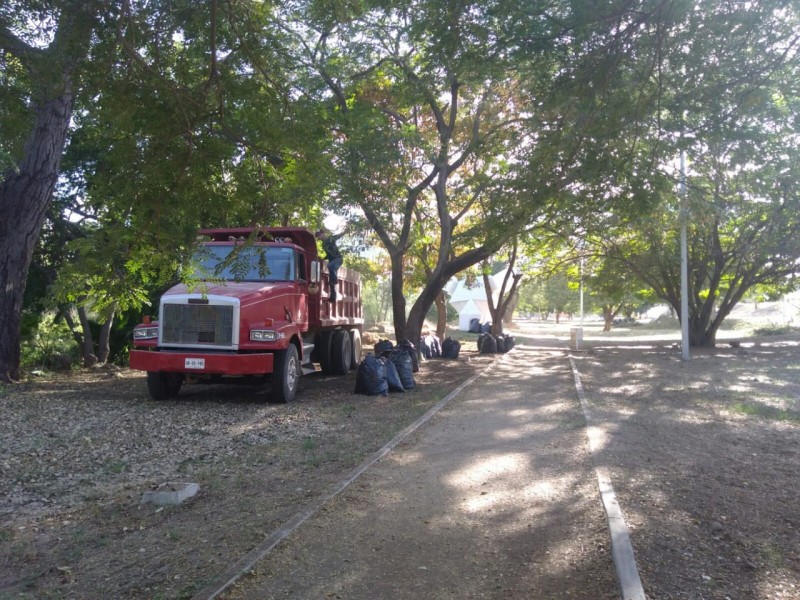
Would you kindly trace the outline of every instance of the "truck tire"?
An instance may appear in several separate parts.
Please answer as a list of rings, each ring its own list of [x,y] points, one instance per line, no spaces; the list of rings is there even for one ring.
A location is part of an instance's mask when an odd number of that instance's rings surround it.
[[[353,354],[351,341],[349,333],[343,329],[334,331],[331,345],[332,365],[332,371],[334,375],[346,375],[350,370]]]
[[[362,354],[362,341],[360,331],[357,329],[351,329],[349,334],[352,350],[352,356],[350,368],[351,370],[357,368],[361,360]]]
[[[180,373],[166,372],[153,372],[147,371],[147,385],[148,391],[151,397],[156,400],[165,400],[177,397],[182,386],[184,376]]]
[[[298,386],[300,374],[300,363],[298,351],[294,344],[290,344],[286,350],[279,351],[275,353],[274,368],[271,379],[271,401],[278,403],[286,403],[290,402],[294,399]]]
[[[322,331],[319,335],[319,346],[317,355],[322,373],[326,375],[330,375],[333,374],[332,341],[334,331]]]

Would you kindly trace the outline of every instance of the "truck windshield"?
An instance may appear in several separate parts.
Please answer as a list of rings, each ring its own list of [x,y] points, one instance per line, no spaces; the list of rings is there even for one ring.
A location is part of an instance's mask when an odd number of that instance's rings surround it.
[[[285,281],[294,280],[296,271],[293,248],[226,244],[217,245],[207,244],[198,249],[192,259],[195,277],[202,280],[219,279],[230,281]]]

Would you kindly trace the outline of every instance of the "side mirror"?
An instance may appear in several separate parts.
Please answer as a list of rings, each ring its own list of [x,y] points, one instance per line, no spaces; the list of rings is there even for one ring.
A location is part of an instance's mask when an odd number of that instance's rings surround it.
[[[321,278],[320,275],[320,261],[311,261],[310,283],[319,283]]]

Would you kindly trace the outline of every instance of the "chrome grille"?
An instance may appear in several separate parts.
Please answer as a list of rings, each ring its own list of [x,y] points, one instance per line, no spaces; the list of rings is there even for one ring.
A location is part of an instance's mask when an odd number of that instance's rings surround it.
[[[182,304],[165,304],[163,308],[162,337],[162,344],[229,346],[233,346],[233,320],[234,310],[232,305]]]

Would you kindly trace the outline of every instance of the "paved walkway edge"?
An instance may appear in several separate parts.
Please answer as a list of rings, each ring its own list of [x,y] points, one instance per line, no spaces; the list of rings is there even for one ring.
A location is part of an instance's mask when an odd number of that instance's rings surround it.
[[[628,533],[624,518],[615,495],[609,474],[606,469],[597,465],[597,457],[599,432],[594,423],[574,357],[570,353],[569,358],[577,392],[586,421],[590,452],[595,462],[595,467],[601,499],[606,513],[611,542],[612,556],[623,600],[646,600],[635,559],[633,548]]]
[[[218,576],[207,586],[193,596],[191,600],[213,600],[233,585],[276,547],[282,541],[329,502],[347,488],[375,463],[384,457],[413,432],[428,421],[465,389],[492,367],[498,361],[503,359],[501,355],[497,360],[493,361],[482,370],[456,388],[415,421],[404,429],[378,451],[373,454],[341,480],[335,483],[317,500],[296,514],[268,536],[256,547]]]

